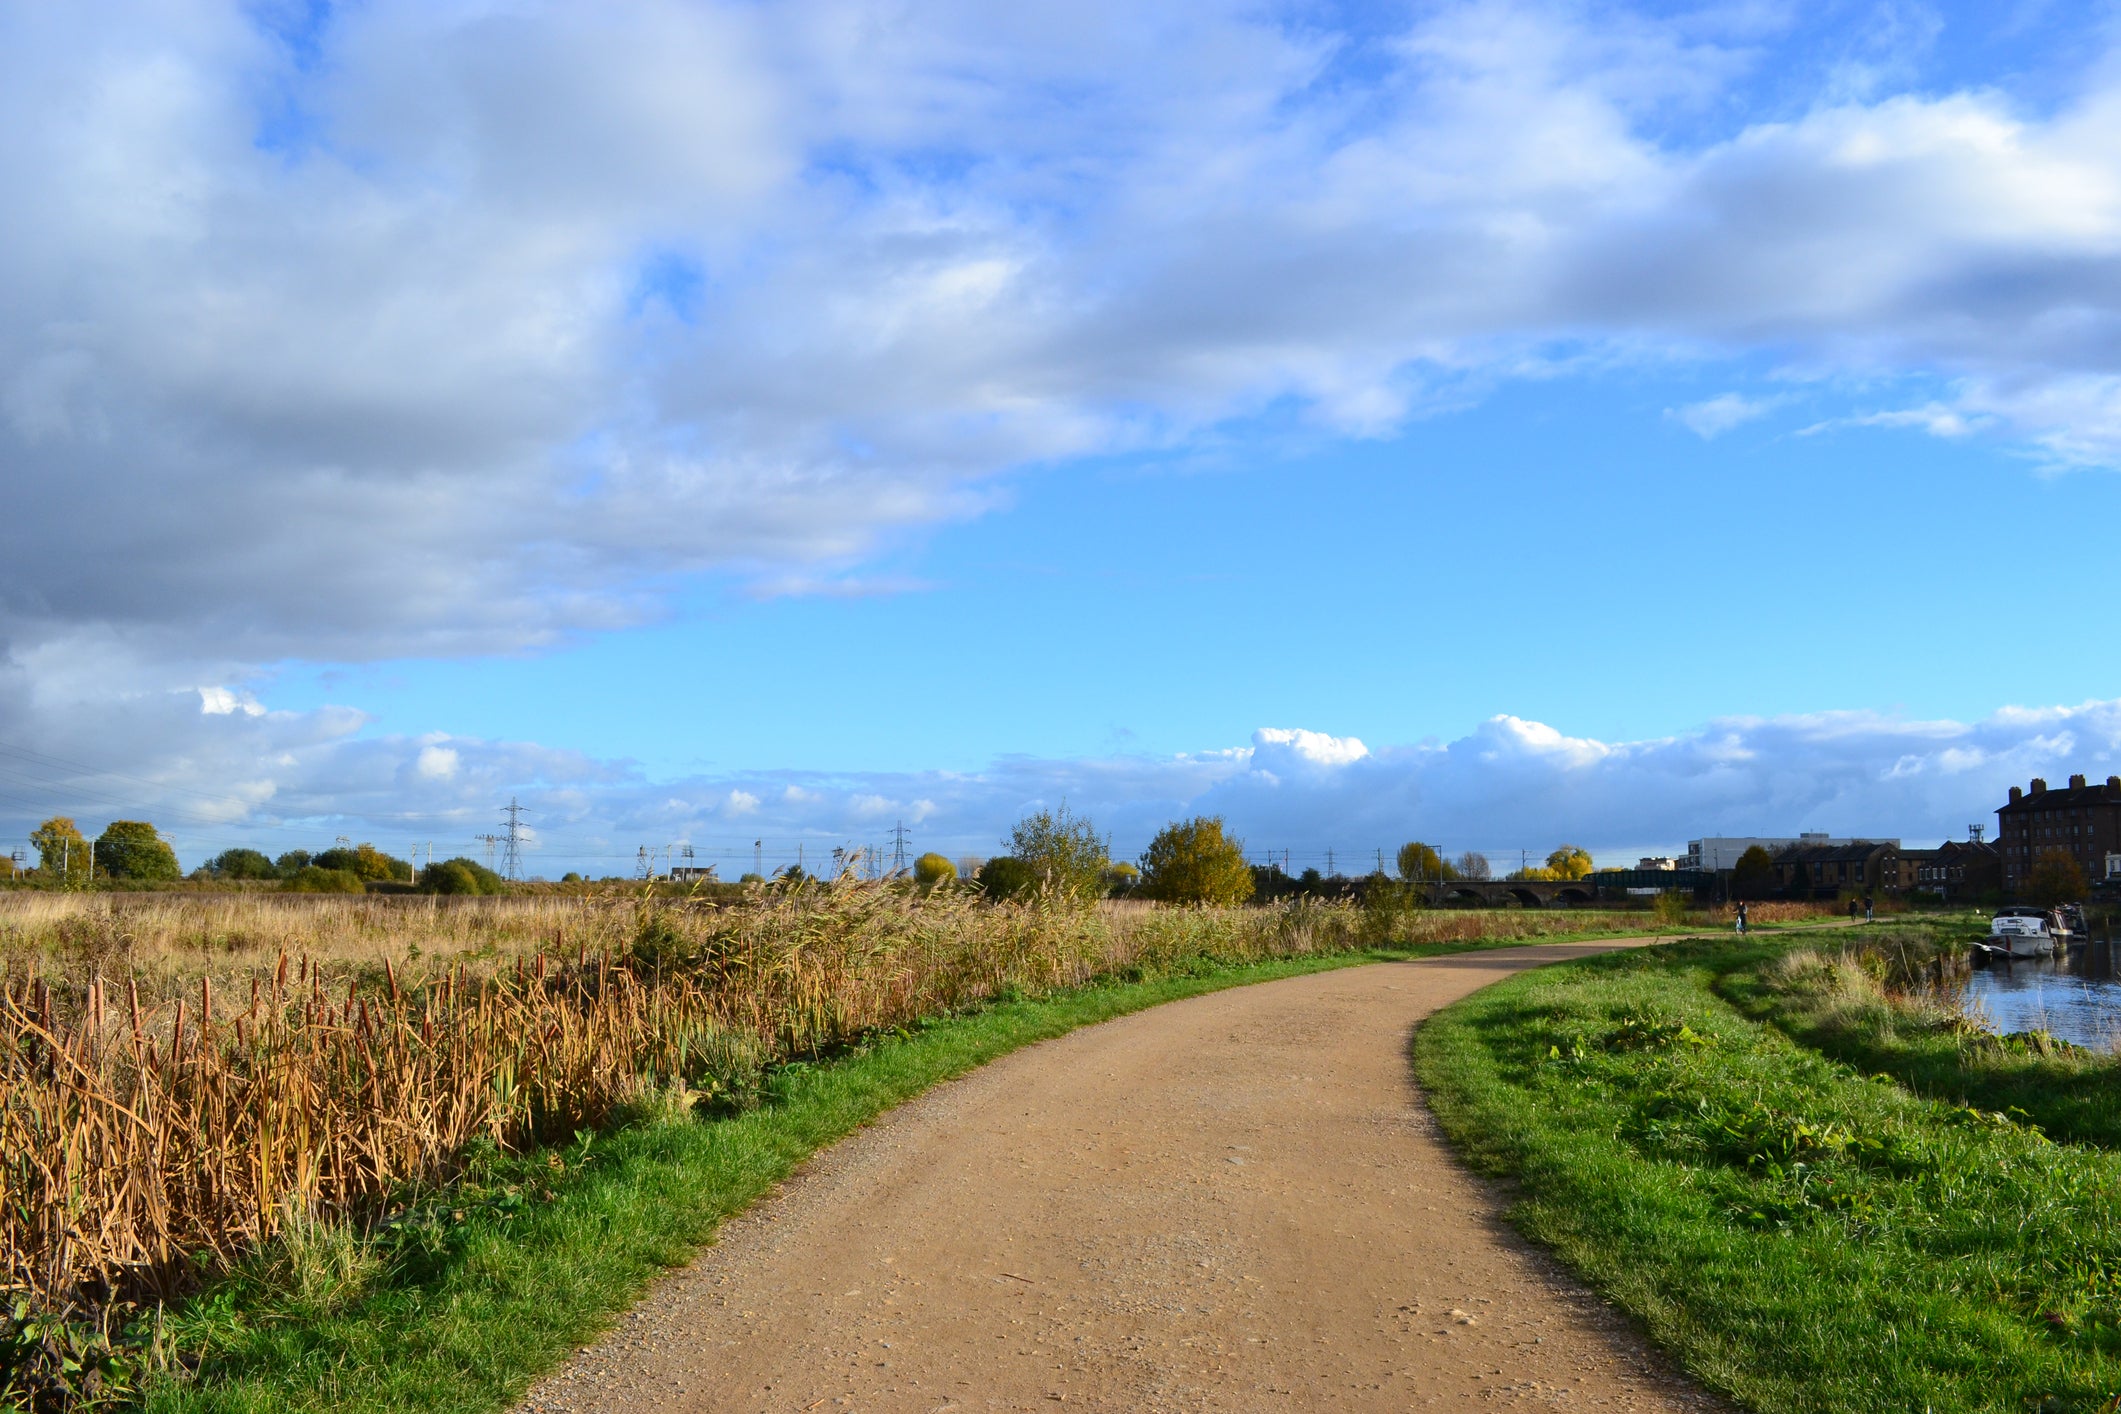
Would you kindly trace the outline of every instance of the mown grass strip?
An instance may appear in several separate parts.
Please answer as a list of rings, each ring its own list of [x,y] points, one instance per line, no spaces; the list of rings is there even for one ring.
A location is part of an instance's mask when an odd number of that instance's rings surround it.
[[[1634,1315],[1699,1378],[1759,1411],[2090,1411],[2114,1408],[2121,1371],[2121,1157],[2096,1147],[2053,1143],[2025,1124],[1915,1095],[1809,1050],[1741,1014],[1714,990],[1740,945],[1713,942],[1605,956],[1511,978],[1436,1015],[1416,1035],[1415,1067],[1445,1130],[1479,1169],[1516,1180],[1510,1219]]]
[[[419,1411],[423,1414],[486,1414],[519,1399],[533,1379],[608,1326],[661,1272],[686,1260],[728,1218],[744,1209],[811,1155],[921,1092],[1022,1046],[1158,1004],[1225,988],[1364,963],[1516,945],[1516,942],[1435,945],[1304,958],[1240,967],[1203,967],[1188,975],[1093,986],[1036,999],[1009,1001],[881,1039],[835,1061],[780,1070],[763,1108],[710,1122],[665,1123],[596,1137],[558,1154],[496,1164],[467,1199],[464,1220],[451,1225],[445,1249],[429,1263],[404,1264],[369,1294],[342,1310],[320,1311],[262,1283],[230,1282],[196,1300],[172,1322],[170,1338],[204,1359],[196,1380],[154,1384],[144,1403],[158,1414],[265,1414],[269,1411]],[[567,1165],[548,1202],[530,1204],[506,1218],[478,1200],[537,1184],[550,1157]]]

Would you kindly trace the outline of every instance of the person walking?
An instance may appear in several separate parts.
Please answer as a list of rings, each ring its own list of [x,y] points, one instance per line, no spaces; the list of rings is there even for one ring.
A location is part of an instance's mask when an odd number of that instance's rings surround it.
[[[1874,922],[1874,900],[1873,896],[1866,894],[1862,900],[1865,924]]]
[[[1748,914],[1746,902],[1741,900],[1736,905],[1735,926],[1737,934],[1743,936],[1747,930]]]

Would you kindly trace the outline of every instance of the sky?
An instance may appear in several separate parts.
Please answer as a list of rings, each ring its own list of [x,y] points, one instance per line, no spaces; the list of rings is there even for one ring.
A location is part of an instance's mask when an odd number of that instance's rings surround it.
[[[48,814],[155,820],[190,867],[226,847],[321,848],[339,837],[479,858],[510,798],[527,808],[526,873],[632,873],[645,849],[737,870],[871,844],[989,855],[1024,812],[1068,803],[1131,857],[1169,819],[1221,814],[1257,857],[1357,869],[1415,837],[1512,861],[1570,841],[1615,864],[1713,834],[1960,838],[2030,777],[2121,772],[2121,708],[2106,557],[2121,491],[2121,10],[2109,3],[1552,3],[989,5],[892,0],[142,4],[111,11],[0,2],[0,854]]]

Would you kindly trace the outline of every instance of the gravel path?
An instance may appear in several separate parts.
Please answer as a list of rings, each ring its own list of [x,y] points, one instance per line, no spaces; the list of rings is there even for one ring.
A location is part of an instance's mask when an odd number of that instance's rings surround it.
[[[1409,1077],[1408,1038],[1421,1017],[1487,983],[1530,966],[1622,945],[1613,942],[1519,948],[1349,969],[1223,991],[1120,1018],[1013,1054],[907,1105],[817,1159],[775,1195],[730,1224],[695,1264],[662,1283],[602,1341],[536,1387],[523,1411],[841,1411],[1034,1410],[1065,1404],[1104,1410],[1394,1410],[1465,1407],[1712,1411],[1723,1407],[1673,1375],[1621,1318],[1499,1222],[1497,1195],[1453,1161]]]

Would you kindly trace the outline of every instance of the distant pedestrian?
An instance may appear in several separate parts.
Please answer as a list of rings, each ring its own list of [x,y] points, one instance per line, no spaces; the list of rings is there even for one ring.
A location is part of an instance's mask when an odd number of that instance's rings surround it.
[[[1852,897],[1848,901],[1848,910],[1849,918],[1851,922],[1855,921],[1858,912],[1859,906],[1858,900]]]
[[[1735,925],[1737,934],[1742,936],[1747,932],[1748,916],[1747,904],[1743,901],[1739,901],[1736,907],[1736,914]]]
[[[1864,920],[1867,924],[1874,921],[1874,898],[1867,894],[1863,899]]]

